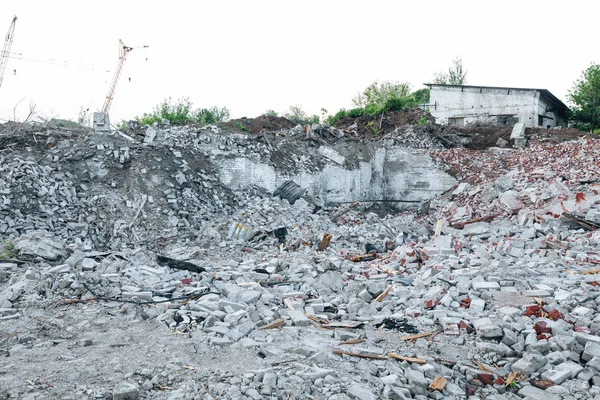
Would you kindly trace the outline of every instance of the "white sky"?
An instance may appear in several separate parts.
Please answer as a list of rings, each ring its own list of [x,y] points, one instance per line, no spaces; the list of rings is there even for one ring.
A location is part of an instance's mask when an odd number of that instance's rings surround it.
[[[415,91],[431,80],[434,73],[446,70],[455,56],[460,56],[468,71],[468,84],[479,85],[546,88],[564,101],[573,82],[592,61],[600,62],[597,19],[600,9],[599,1],[505,0],[501,2],[432,0],[419,1],[285,0],[224,0],[202,1],[106,0],[94,2],[83,0],[0,0],[0,41],[4,39],[14,14],[18,17],[12,50],[17,56],[45,62],[10,59],[0,92],[0,119],[12,119],[14,106],[23,99],[17,108],[17,119],[25,117],[33,100],[42,116],[75,119],[82,106],[93,111],[101,109],[118,57],[118,40],[122,39],[128,46],[150,45],[148,49],[133,50],[129,55],[111,108],[111,122],[117,122],[150,111],[165,98],[187,96],[199,107],[227,106],[234,117],[256,117],[270,108],[283,113],[291,105],[301,105],[307,112],[319,114],[322,106],[332,114],[342,107],[350,107],[352,97],[376,79],[409,81]]]

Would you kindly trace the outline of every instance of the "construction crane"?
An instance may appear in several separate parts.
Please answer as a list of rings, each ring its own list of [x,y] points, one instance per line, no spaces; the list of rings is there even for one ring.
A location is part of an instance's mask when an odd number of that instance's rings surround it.
[[[138,47],[129,47],[124,44],[122,40],[119,40],[119,60],[117,68],[115,71],[110,87],[102,108],[101,112],[107,114],[110,108],[113,99],[117,84],[121,74],[123,67],[125,61],[129,52],[137,48],[147,48],[148,46],[146,45]]]
[[[17,18],[15,15],[14,17],[8,31],[2,51],[0,54],[0,87],[1,87],[4,75],[8,61],[9,55],[13,41],[15,28]]]

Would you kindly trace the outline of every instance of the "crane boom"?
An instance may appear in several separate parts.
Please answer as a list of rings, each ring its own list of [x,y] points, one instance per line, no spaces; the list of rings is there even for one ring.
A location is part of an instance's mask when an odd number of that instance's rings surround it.
[[[119,39],[119,47],[120,45],[119,54],[119,61],[112,81],[102,109],[102,113],[108,113],[113,99],[117,84],[121,74],[127,55],[133,48],[124,45],[123,41]]]
[[[0,87],[1,87],[4,75],[8,61],[9,55],[13,41],[15,28],[17,18],[15,15],[14,17],[8,31],[2,51],[0,54]]]
[[[110,120],[108,112],[111,106],[112,100],[113,100],[117,84],[123,69],[124,63],[129,52],[140,47],[129,47],[124,44],[122,40],[119,40],[119,61],[106,97],[101,111],[93,113],[93,125],[95,133],[106,133],[110,132]],[[149,46],[144,45],[143,48],[147,48]]]

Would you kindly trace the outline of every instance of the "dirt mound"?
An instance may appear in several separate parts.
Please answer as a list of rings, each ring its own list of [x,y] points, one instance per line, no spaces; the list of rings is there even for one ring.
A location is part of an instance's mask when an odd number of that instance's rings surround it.
[[[493,147],[513,147],[510,137],[512,130],[512,126],[502,127],[487,126],[473,127],[462,127],[444,126],[439,129],[438,134],[443,141],[451,147],[464,147],[475,150],[484,150]],[[451,146],[453,142],[457,146]]]
[[[333,126],[346,132],[353,132],[356,136],[369,140],[378,140],[403,131],[404,127],[411,126],[422,135],[426,135],[448,147],[463,147],[478,150],[484,150],[495,146],[512,147],[510,140],[512,127],[494,127],[490,126],[476,127],[466,127],[462,128],[438,125],[430,113],[420,109],[407,110],[390,112],[383,115],[358,117],[357,118],[345,117],[336,122]]]
[[[528,128],[526,131],[526,135],[532,144],[545,144],[558,143],[566,141],[575,140],[582,138],[598,138],[598,135],[592,134],[594,133],[585,132],[572,128],[553,129],[537,128]]]
[[[283,117],[269,116],[264,115],[254,118],[248,118],[244,117],[239,119],[235,119],[218,125],[220,126],[235,131],[249,132],[255,134],[267,132],[279,131],[283,129],[291,129],[296,125],[291,121]]]
[[[475,150],[485,150],[491,147],[503,147],[512,148],[514,143],[510,139],[513,127],[511,126],[500,127],[490,126],[468,127],[455,127],[445,126],[440,129],[438,133],[440,139],[450,147],[464,147]],[[526,136],[532,145],[539,144],[552,144],[584,138],[598,138],[595,134],[580,131],[572,128],[553,129],[537,128],[526,128]],[[451,146],[453,142],[458,146]]]
[[[434,119],[430,114],[423,110],[419,109],[410,109],[412,110],[394,111],[373,116],[363,116],[354,118],[350,117],[344,117],[337,121],[333,126],[346,132],[354,132],[358,137],[376,140],[387,134],[395,131],[399,128],[408,125],[423,125],[434,124]]]

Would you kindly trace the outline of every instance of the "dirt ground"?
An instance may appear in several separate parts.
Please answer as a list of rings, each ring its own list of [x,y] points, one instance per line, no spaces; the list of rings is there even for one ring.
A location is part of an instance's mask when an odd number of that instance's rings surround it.
[[[371,116],[367,116],[355,118],[346,117],[342,118],[334,124],[334,127],[346,131],[356,131],[358,137],[368,140],[378,140],[384,137],[398,128],[408,125],[418,125],[420,120],[423,125],[435,123],[433,117],[428,113],[420,109],[413,109],[411,110],[390,112],[383,115]]]
[[[219,346],[209,345],[207,334],[200,331],[183,334],[175,332],[154,319],[143,320],[144,310],[139,306],[130,307],[111,303],[98,303],[58,305],[47,302],[46,306],[24,311],[24,316],[2,327],[4,361],[0,368],[0,396],[12,393],[28,393],[23,399],[39,400],[44,399],[112,399],[112,389],[122,381],[153,381],[154,390],[140,392],[140,399],[176,399],[193,394],[202,398],[220,398],[220,385],[226,384],[233,378],[258,371],[283,370],[303,371],[307,366],[301,364],[304,354],[318,352],[323,354],[319,367],[338,371],[340,380],[350,380],[353,370],[344,371],[347,366],[342,357],[330,354],[340,340],[335,339],[333,331],[319,330],[312,327],[291,327],[270,331],[257,331],[255,336],[264,338],[253,345]],[[368,341],[383,349],[397,349],[399,337],[407,333],[396,330],[368,328],[361,331]],[[449,362],[456,362],[465,350],[448,338],[440,337],[437,346],[439,356]],[[402,351],[411,353],[425,350],[420,344],[402,344]],[[348,346],[346,350],[353,351],[354,346]],[[468,350],[472,356],[472,345]]]
[[[23,317],[2,327],[4,342],[3,364],[0,368],[0,399],[7,392],[29,392],[29,399],[75,399],[112,398],[112,389],[116,384],[129,378],[138,379],[156,379],[166,390],[145,394],[144,398],[169,398],[173,391],[174,383],[177,388],[194,386],[193,390],[206,393],[207,389],[200,384],[190,385],[195,381],[210,376],[237,375],[252,369],[259,369],[265,365],[253,350],[244,348],[232,349],[228,347],[209,347],[198,338],[199,332],[188,335],[177,334],[154,320],[144,320],[138,316],[142,311],[113,304],[99,303],[58,306],[54,304],[47,304],[45,309],[26,310]]]
[[[263,115],[255,118],[245,118],[236,119],[223,123],[217,124],[221,127],[230,131],[237,131],[255,134],[259,134],[265,132],[279,131],[280,130],[293,128],[296,124],[289,120],[283,117],[279,117]]]
[[[589,132],[585,132],[572,128],[555,129],[533,128],[528,128],[526,131],[526,135],[532,144],[543,144],[558,143],[570,140],[576,140],[582,138],[597,138],[598,135]]]

